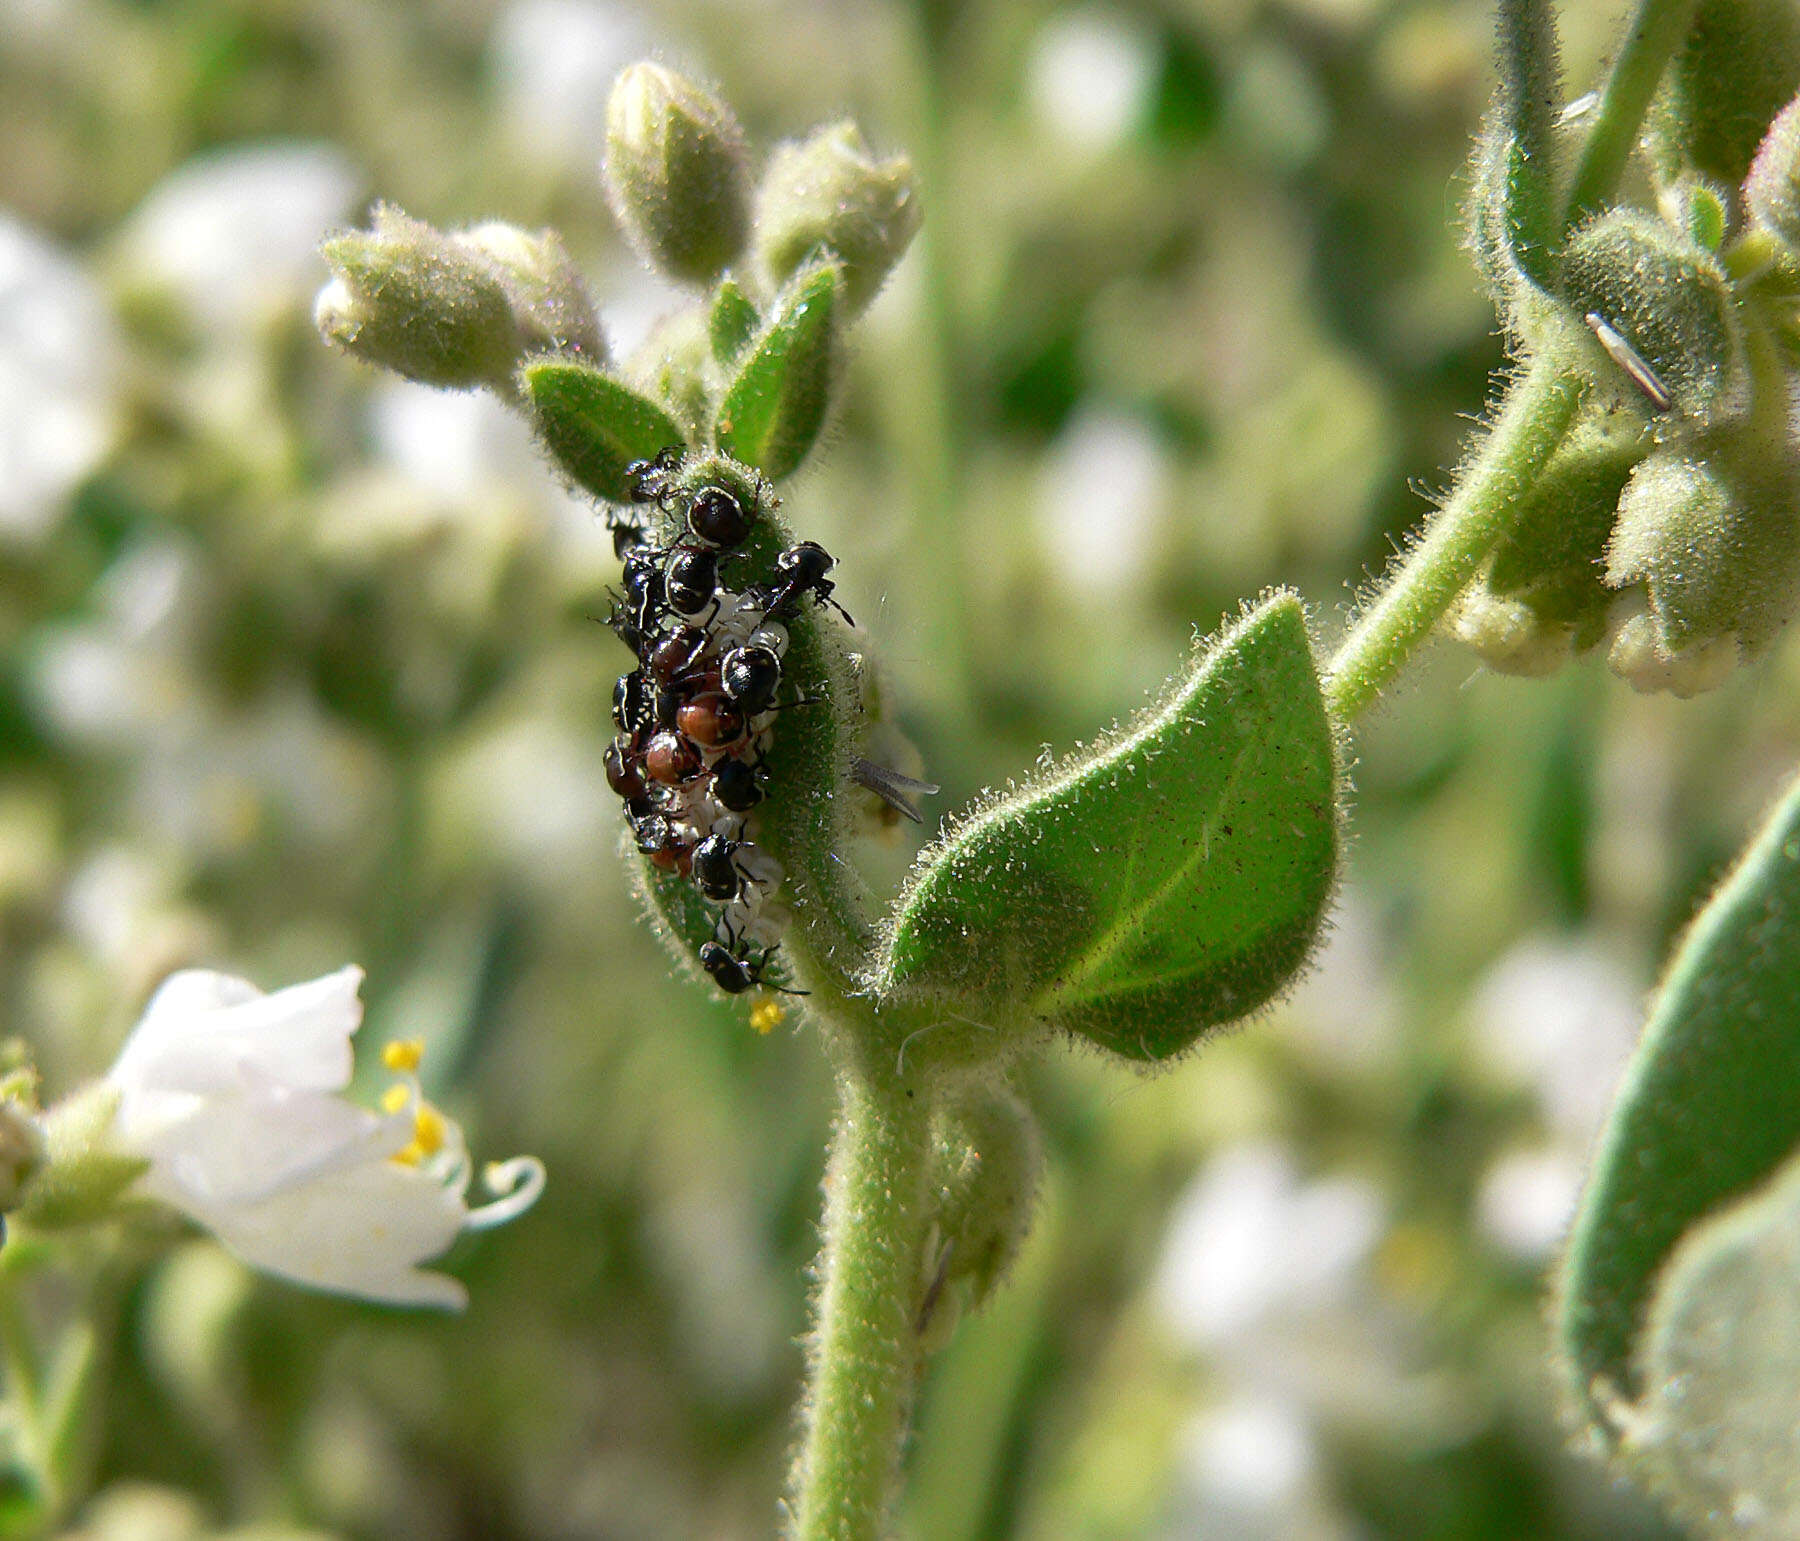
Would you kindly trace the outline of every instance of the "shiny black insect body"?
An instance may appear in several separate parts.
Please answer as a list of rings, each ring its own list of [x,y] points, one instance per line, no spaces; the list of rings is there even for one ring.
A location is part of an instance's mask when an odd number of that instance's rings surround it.
[[[783,994],[802,995],[810,993],[769,983],[766,978],[767,968],[777,948],[768,948],[755,958],[742,955],[718,941],[709,941],[701,947],[698,955],[701,965],[719,988],[728,994],[740,994],[760,985]]]
[[[836,565],[833,557],[815,542],[804,541],[782,551],[775,561],[775,581],[765,613],[766,617],[789,613],[801,595],[811,592],[819,602],[831,604],[848,624],[854,625],[853,618],[833,597],[835,585],[826,575]]]
[[[744,875],[737,863],[740,842],[718,834],[711,834],[701,841],[693,853],[692,875],[696,886],[707,899],[720,903],[729,903],[738,898],[743,889]]]
[[[762,782],[767,772],[759,765],[738,758],[724,758],[714,769],[712,794],[716,801],[731,812],[746,813],[755,808],[764,798]]]
[[[687,527],[693,538],[705,545],[722,549],[732,549],[742,544],[754,526],[755,508],[746,509],[740,500],[727,489],[716,485],[702,487],[691,496],[686,513]]]
[[[668,563],[664,577],[664,587],[668,607],[674,614],[687,618],[698,617],[716,599],[719,585],[718,575],[719,553],[712,547],[683,545],[676,548]]]
[[[781,662],[773,650],[758,643],[731,648],[723,657],[720,667],[721,689],[747,716],[754,716],[770,708],[781,681]]]

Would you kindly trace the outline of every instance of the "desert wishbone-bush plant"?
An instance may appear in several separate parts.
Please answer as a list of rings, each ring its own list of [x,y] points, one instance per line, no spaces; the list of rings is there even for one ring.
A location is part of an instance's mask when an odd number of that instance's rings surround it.
[[[654,63],[627,69],[611,100],[604,173],[611,205],[643,259],[693,295],[628,359],[612,360],[592,302],[556,236],[491,225],[445,234],[390,208],[324,246],[335,276],[316,309],[323,334],[362,359],[443,388],[488,388],[526,415],[562,475],[603,504],[623,565],[613,629],[628,650],[607,764],[647,914],[700,987],[748,996],[759,1028],[797,1001],[828,1053],[838,1084],[803,1424],[784,1521],[794,1537],[862,1541],[888,1525],[913,1398],[926,1358],[994,1289],[1032,1220],[1040,1141],[1013,1072],[1068,1038],[1146,1066],[1163,1065],[1282,994],[1316,950],[1342,862],[1349,729],[1435,632],[1453,633],[1496,669],[1538,675],[1596,647],[1634,688],[1693,694],[1769,648],[1800,598],[1800,467],[1789,416],[1800,331],[1800,17],[1786,0],[1642,0],[1597,91],[1566,96],[1548,4],[1501,0],[1496,97],[1473,154],[1467,228],[1514,357],[1446,499],[1325,656],[1300,596],[1277,589],[1248,604],[1180,662],[1159,702],[1112,733],[951,817],[883,914],[870,911],[845,855],[870,810],[911,817],[932,788],[885,762],[895,739],[873,668],[831,590],[837,558],[788,529],[777,492],[820,439],[848,332],[918,228],[921,200],[908,162],[874,156],[853,124],[834,124],[752,166],[742,129],[714,95]],[[1755,1340],[1800,1316],[1794,1162],[1800,1125],[1800,794],[1791,794],[1680,946],[1602,1148],[1564,1272],[1558,1319],[1572,1397],[1597,1439],[1703,1532],[1797,1535],[1793,1352],[1757,1353]]]

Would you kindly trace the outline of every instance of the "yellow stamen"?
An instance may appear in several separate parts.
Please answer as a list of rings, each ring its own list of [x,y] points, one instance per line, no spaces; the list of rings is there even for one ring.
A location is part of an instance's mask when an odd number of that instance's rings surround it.
[[[392,1162],[405,1166],[419,1166],[427,1153],[416,1140],[403,1148],[390,1158]]]
[[[766,1035],[785,1020],[786,1012],[782,1004],[773,997],[766,997],[759,1000],[752,1006],[749,1019],[752,1029],[760,1035]]]
[[[387,1043],[382,1050],[383,1064],[388,1070],[399,1073],[411,1073],[417,1071],[422,1061],[424,1050],[423,1041],[418,1039],[403,1039]]]
[[[384,1111],[390,1114],[397,1114],[405,1108],[411,1097],[411,1088],[404,1083],[397,1083],[388,1088],[381,1098],[381,1105]]]
[[[415,1115],[413,1145],[419,1148],[427,1155],[434,1154],[443,1146],[446,1135],[446,1125],[442,1116],[427,1104],[421,1104]]]

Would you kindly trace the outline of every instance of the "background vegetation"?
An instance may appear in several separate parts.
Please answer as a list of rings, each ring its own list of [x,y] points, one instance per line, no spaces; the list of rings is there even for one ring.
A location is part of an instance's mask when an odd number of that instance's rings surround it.
[[[442,227],[489,217],[560,228],[627,348],[667,303],[615,237],[594,171],[611,74],[647,49],[714,81],[764,143],[850,111],[879,151],[910,150],[925,184],[926,233],[862,328],[841,422],[786,506],[796,530],[825,544],[946,809],[1128,710],[1240,596],[1281,580],[1303,589],[1326,636],[1444,476],[1499,348],[1456,224],[1468,141],[1490,87],[1486,0],[1215,0],[1129,6],[670,3],[0,0],[0,1024],[33,1044],[53,1093],[101,1071],[164,972],[202,962],[275,986],[362,961],[372,1038],[425,1034],[428,1090],[465,1121],[478,1152],[542,1154],[552,1183],[531,1217],[453,1257],[474,1298],[464,1318],[398,1314],[257,1281],[205,1241],[163,1252],[121,1298],[87,1536],[172,1538],[262,1523],[350,1538],[764,1536],[785,1463],[830,1089],[814,1046],[681,982],[633,916],[600,760],[622,651],[604,627],[611,542],[496,407],[379,378],[320,346],[308,320],[317,238],[384,196]],[[1044,1214],[1009,1289],[960,1333],[928,1381],[905,1520],[916,1538],[1607,1538],[1669,1535],[1641,1503],[1564,1449],[1545,1353],[1542,1279],[1658,958],[1800,751],[1800,659],[1792,644],[1699,701],[1635,697],[1591,659],[1546,686],[1490,676],[1447,644],[1358,735],[1353,853],[1330,951],[1293,1002],[1156,1078],[1066,1055],[1032,1075],[1051,1148]],[[1592,80],[1619,17],[1584,5],[1564,17],[1570,79]],[[908,850],[870,851],[869,880],[885,892]]]

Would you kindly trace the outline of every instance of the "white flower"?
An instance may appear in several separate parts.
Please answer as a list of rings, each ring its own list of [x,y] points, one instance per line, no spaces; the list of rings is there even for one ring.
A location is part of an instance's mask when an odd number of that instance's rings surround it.
[[[46,534],[63,513],[67,495],[99,466],[116,437],[118,413],[116,401],[119,343],[115,322],[98,285],[84,268],[45,237],[0,209],[0,541],[32,542]]]
[[[113,1125],[118,1143],[150,1163],[139,1190],[185,1212],[253,1266],[312,1287],[388,1302],[461,1308],[467,1295],[461,1283],[416,1265],[445,1251],[463,1230],[503,1223],[530,1207],[544,1184],[542,1163],[527,1157],[488,1166],[483,1182],[501,1197],[473,1211],[465,1203],[471,1168],[459,1127],[422,1100],[413,1077],[421,1048],[413,1043],[388,1044],[384,1059],[389,1068],[406,1073],[375,1113],[341,1097],[352,1075],[351,1037],[361,1022],[360,969],[353,967],[267,995],[241,979],[200,969],[175,973],[160,987],[106,1079],[119,1097]]]

